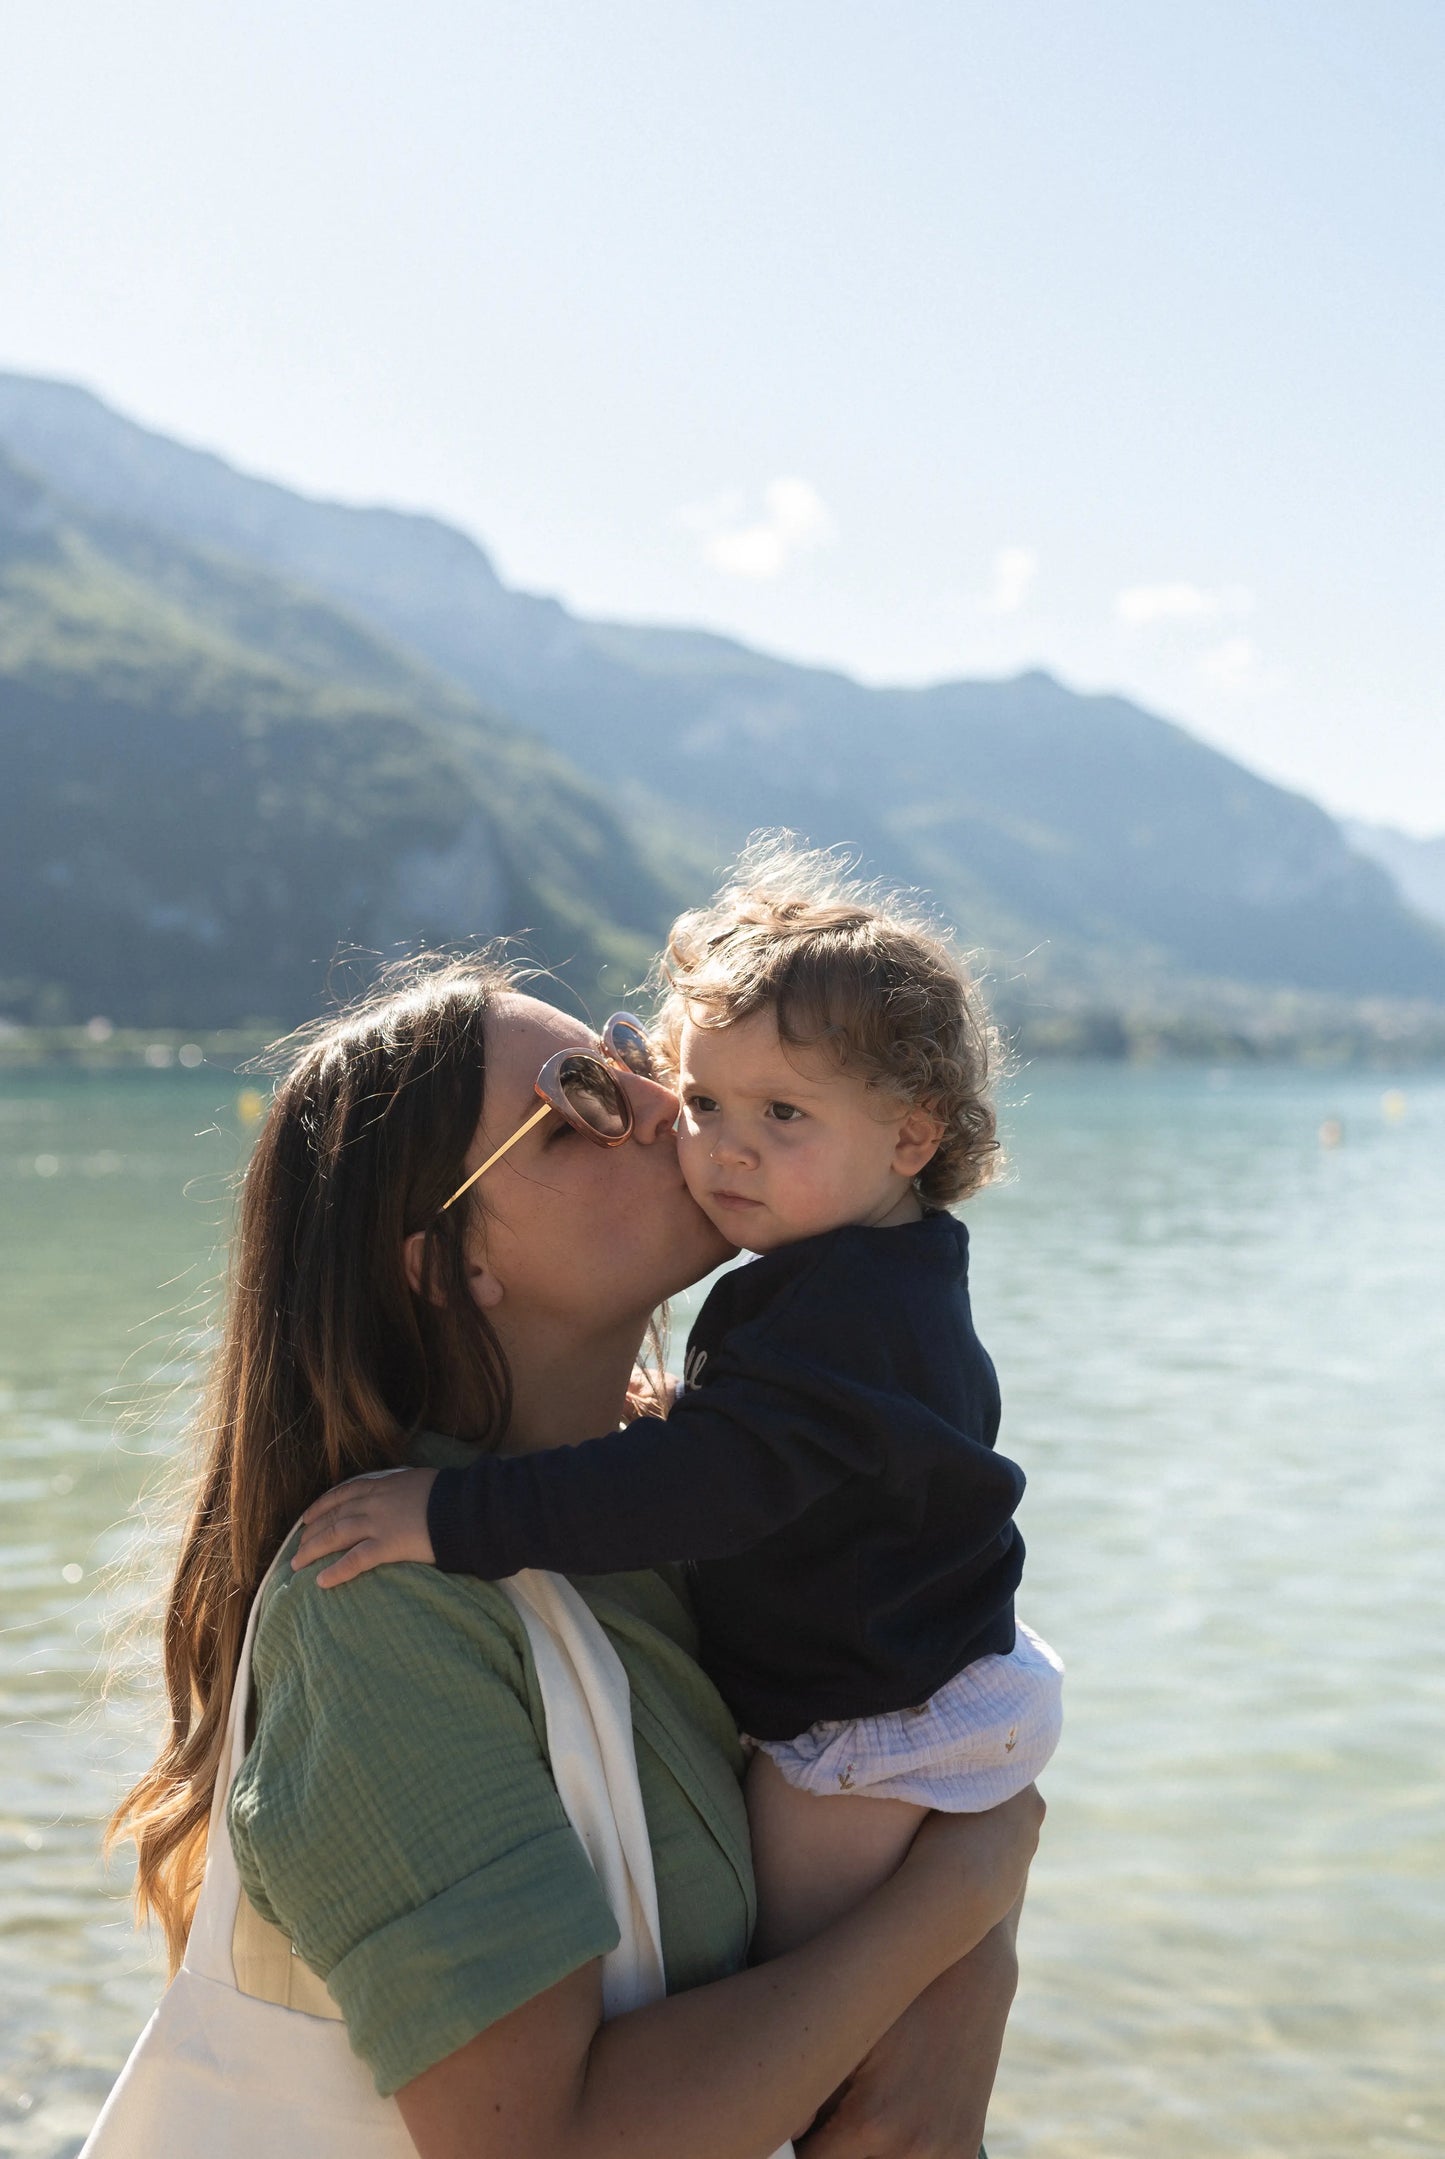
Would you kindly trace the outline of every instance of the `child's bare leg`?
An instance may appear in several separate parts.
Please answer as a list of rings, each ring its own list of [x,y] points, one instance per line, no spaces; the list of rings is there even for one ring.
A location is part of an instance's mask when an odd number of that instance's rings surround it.
[[[746,1793],[760,1911],[752,1952],[759,1962],[801,1945],[850,1909],[898,1867],[928,1809],[907,1802],[858,1794],[819,1797],[790,1786],[772,1759],[760,1749],[749,1764]]]

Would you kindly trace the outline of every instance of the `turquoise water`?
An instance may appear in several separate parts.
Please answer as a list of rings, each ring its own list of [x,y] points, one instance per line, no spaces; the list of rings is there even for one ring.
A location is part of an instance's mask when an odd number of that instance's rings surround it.
[[[1445,2152],[1445,1832],[1441,1769],[1445,1692],[1441,1442],[1445,1435],[1445,1080],[1338,1075],[1044,1067],[1016,1082],[1008,1115],[1012,1177],[971,1206],[978,1322],[1002,1369],[1008,1447],[1028,1468],[1026,1614],[1068,1660],[1068,1731],[1046,1786],[1052,1807],[1024,1921],[1024,1977],[994,2108],[994,2159],[1197,2159],[1231,2153],[1319,2159]],[[126,1924],[123,1872],[107,1882],[96,1860],[97,1821],[147,1749],[149,1708],[124,1687],[99,1701],[105,1627],[130,1595],[106,1568],[159,1538],[129,1512],[172,1457],[241,1141],[229,1078],[176,1072],[0,1081],[0,1582],[0,2154],[73,2155],[158,1986],[157,1962]]]

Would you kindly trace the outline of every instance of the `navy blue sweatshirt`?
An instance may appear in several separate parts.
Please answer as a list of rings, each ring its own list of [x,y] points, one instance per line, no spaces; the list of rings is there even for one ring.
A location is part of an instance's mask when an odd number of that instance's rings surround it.
[[[843,1227],[773,1251],[718,1279],[688,1339],[687,1386],[667,1420],[648,1417],[576,1446],[515,1455],[481,1455],[465,1468],[440,1470],[429,1495],[428,1527],[439,1567],[496,1580],[530,1565],[587,1575],[689,1561],[704,1664],[744,1729],[760,1739],[792,1738],[816,1721],[874,1715],[919,1704],[972,1660],[1014,1647],[1013,1601],[1025,1550],[1012,1518],[1025,1485],[1022,1471],[994,1448],[1000,1409],[995,1369],[973,1330],[967,1283],[967,1230],[941,1212],[892,1228]]]

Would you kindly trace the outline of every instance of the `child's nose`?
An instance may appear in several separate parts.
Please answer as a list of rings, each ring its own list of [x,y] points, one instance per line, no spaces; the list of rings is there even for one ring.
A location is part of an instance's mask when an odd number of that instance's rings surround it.
[[[711,1151],[711,1158],[718,1162],[748,1166],[756,1161],[756,1153],[729,1125],[723,1124],[717,1133]]]

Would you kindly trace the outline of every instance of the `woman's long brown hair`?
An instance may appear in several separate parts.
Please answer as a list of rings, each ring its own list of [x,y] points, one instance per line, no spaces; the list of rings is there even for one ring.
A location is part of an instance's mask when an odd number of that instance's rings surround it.
[[[298,1514],[336,1480],[399,1463],[413,1434],[427,1425],[494,1442],[510,1419],[510,1378],[499,1346],[467,1290],[464,1243],[469,1209],[437,1213],[458,1181],[483,1108],[485,1014],[512,977],[498,961],[486,959],[418,962],[333,1020],[308,1030],[276,1089],[242,1182],[222,1335],[197,1414],[198,1478],[162,1628],[169,1729],[156,1761],[115,1810],[106,1842],[129,1837],[138,1846],[137,1909],[163,1923],[173,1970],[181,1960],[204,1865],[207,1828],[246,1617],[264,1573]],[[421,1229],[428,1233],[422,1296],[413,1292],[404,1271],[403,1240]]]

